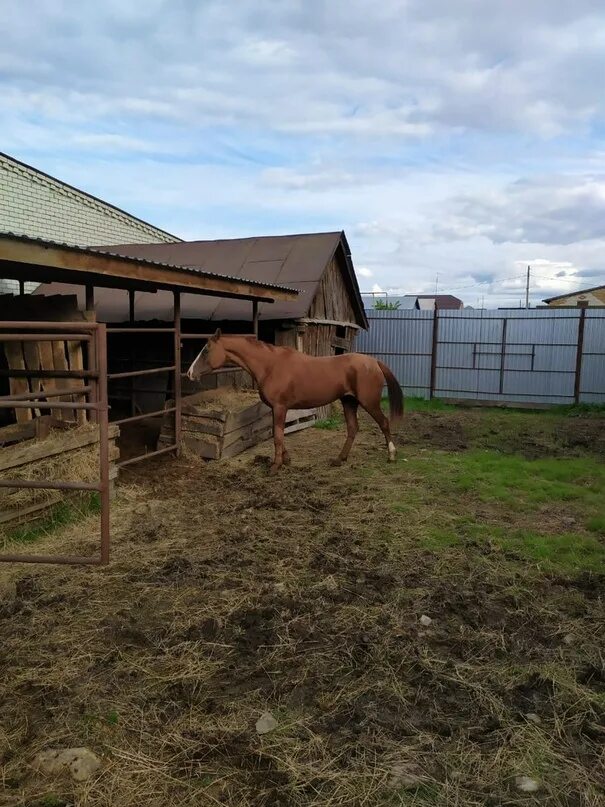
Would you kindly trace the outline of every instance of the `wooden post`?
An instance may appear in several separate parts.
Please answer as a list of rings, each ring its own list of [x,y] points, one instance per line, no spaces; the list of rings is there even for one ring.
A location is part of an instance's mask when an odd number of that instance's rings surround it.
[[[584,334],[585,328],[586,310],[586,306],[582,306],[578,326],[577,347],[574,386],[574,401],[576,405],[580,403],[582,361],[583,359]]]
[[[87,311],[94,311],[94,286],[86,284],[86,289],[85,306]]]
[[[435,391],[435,387],[437,363],[438,331],[438,309],[435,308],[434,313],[432,335],[431,360],[429,397],[432,401]]]
[[[175,453],[177,457],[181,454],[181,434],[182,412],[181,389],[181,303],[180,292],[174,292],[174,363],[175,367],[174,374],[175,427],[174,431],[175,435]]]
[[[503,394],[504,380],[505,363],[506,349],[506,339],[508,319],[504,317],[503,322],[501,342],[501,355],[499,379],[499,394]]]
[[[257,339],[258,338],[259,332],[259,318],[258,305],[258,301],[254,300],[253,303],[253,332]]]

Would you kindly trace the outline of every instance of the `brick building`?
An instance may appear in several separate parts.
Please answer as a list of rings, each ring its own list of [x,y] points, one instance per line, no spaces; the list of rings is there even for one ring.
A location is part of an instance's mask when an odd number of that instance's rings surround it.
[[[164,231],[112,205],[0,152],[0,231],[35,237],[82,246],[89,246],[107,243],[167,243],[181,241],[178,237]],[[18,292],[18,282],[0,278],[0,293]],[[35,288],[35,284],[30,284],[29,292]]]

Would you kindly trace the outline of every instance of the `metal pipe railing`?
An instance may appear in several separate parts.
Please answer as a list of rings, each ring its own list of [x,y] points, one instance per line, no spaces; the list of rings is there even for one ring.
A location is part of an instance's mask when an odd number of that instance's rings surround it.
[[[59,341],[85,341],[89,343],[88,357],[89,369],[81,371],[4,370],[1,375],[24,378],[92,378],[92,384],[80,388],[24,393],[13,396],[3,396],[0,402],[0,409],[10,408],[87,410],[98,419],[99,427],[99,480],[95,482],[82,482],[59,480],[0,479],[0,488],[61,490],[98,492],[100,497],[100,555],[91,557],[84,557],[73,555],[43,555],[19,553],[0,554],[0,562],[11,562],[98,565],[109,563],[110,537],[109,423],[108,419],[106,329],[104,325],[94,322],[79,323],[63,322],[44,323],[36,322],[11,321],[0,323],[0,342]],[[48,397],[75,396],[79,397],[87,394],[90,399],[88,403],[72,402],[48,402],[39,399]]]

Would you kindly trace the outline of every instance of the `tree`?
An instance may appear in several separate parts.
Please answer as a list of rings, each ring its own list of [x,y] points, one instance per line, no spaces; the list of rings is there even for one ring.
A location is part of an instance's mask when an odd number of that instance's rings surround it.
[[[394,301],[376,299],[374,303],[374,310],[398,310],[400,307],[400,301]]]

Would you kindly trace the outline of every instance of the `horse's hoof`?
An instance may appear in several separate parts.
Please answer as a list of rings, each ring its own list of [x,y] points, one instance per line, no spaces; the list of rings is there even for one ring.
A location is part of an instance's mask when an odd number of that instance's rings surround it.
[[[334,458],[329,461],[330,466],[335,467],[340,467],[343,463],[344,462],[340,459],[338,458]]]
[[[270,467],[269,472],[271,476],[277,475],[278,471],[279,471],[280,466],[276,465],[277,464],[272,464]]]

